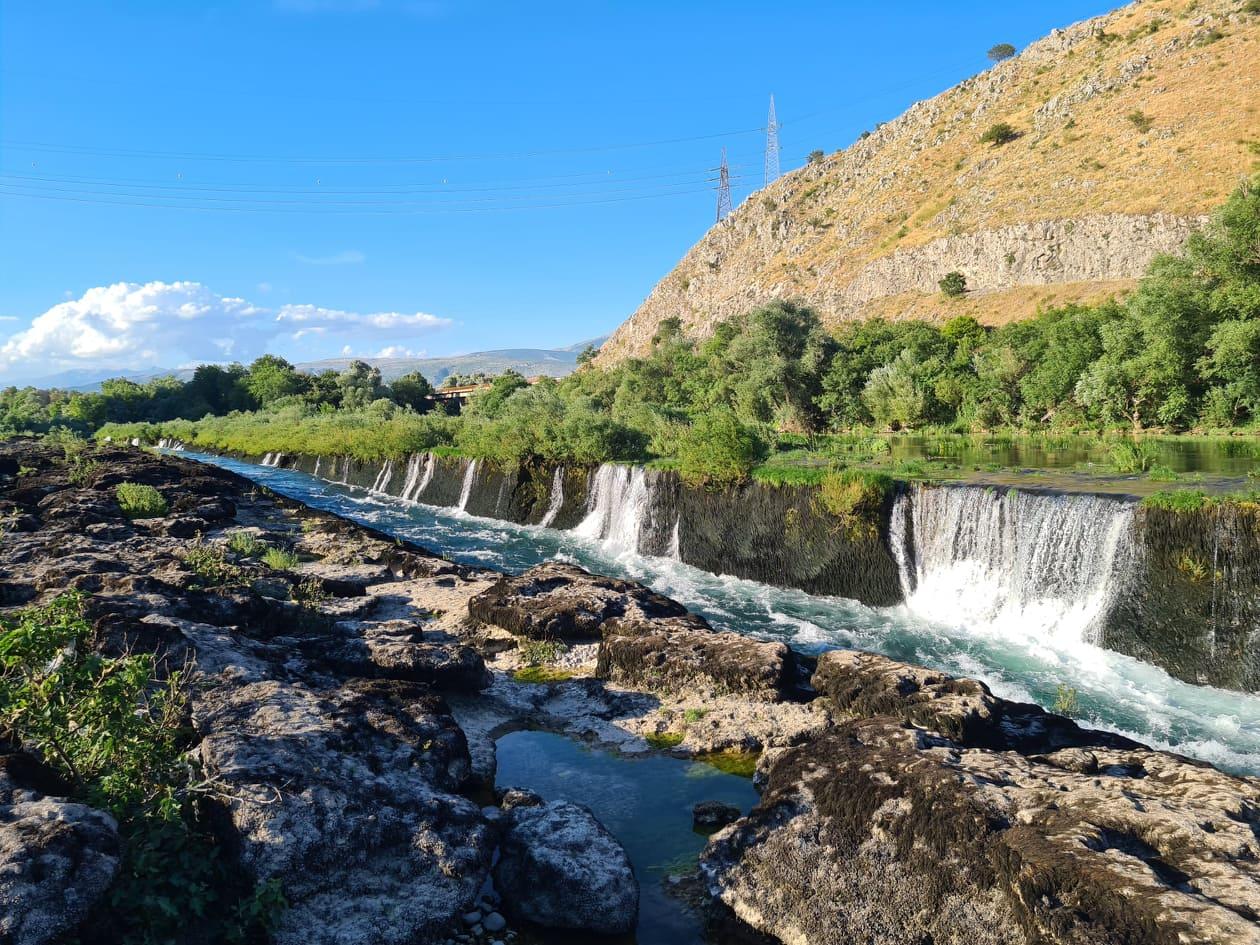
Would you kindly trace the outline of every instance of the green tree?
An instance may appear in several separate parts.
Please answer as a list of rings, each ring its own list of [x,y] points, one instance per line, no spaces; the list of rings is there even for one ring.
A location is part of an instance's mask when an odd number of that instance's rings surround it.
[[[967,290],[967,283],[965,275],[958,271],[950,271],[937,282],[941,292],[948,297],[959,297],[965,294]]]
[[[420,413],[424,413],[432,406],[433,386],[421,372],[412,372],[396,378],[390,385],[391,397],[399,406],[407,406]]]
[[[348,409],[359,409],[383,397],[383,388],[379,369],[361,360],[352,361],[338,377],[338,386],[341,392],[341,405]]]
[[[268,354],[260,357],[251,363],[244,383],[258,405],[265,407],[283,398],[302,393],[307,388],[307,380],[286,360],[278,356]]]
[[[1019,137],[1019,132],[1007,122],[999,122],[992,125],[983,133],[979,139],[981,143],[988,143],[995,147],[999,147],[1014,140]]]
[[[698,416],[679,444],[678,458],[680,475],[687,483],[714,486],[725,486],[744,480],[755,466],[765,459],[768,449],[766,442],[751,425],[745,424],[729,409],[719,408]]]
[[[491,418],[499,415],[510,398],[518,391],[530,387],[526,378],[518,372],[509,369],[493,379],[489,388],[474,395],[469,402],[467,411],[470,415]]]
[[[908,349],[902,351],[893,361],[872,371],[863,389],[862,399],[876,423],[890,429],[911,429],[925,423],[930,417],[932,398],[929,382],[930,371]]]
[[[1014,56],[1016,52],[1015,47],[1009,43],[999,43],[990,48],[987,53],[987,57],[995,63],[1003,61]]]

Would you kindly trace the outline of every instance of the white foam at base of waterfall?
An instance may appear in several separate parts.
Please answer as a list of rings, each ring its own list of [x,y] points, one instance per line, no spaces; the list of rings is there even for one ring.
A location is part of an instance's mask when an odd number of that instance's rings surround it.
[[[1131,563],[1132,504],[1124,500],[1084,494],[1031,494],[1015,490],[1005,492],[973,487],[916,487],[907,488],[896,500],[890,524],[890,545],[899,567],[906,608],[928,620],[977,632],[1037,641],[1052,641],[1059,647],[1098,642],[1101,625]]]

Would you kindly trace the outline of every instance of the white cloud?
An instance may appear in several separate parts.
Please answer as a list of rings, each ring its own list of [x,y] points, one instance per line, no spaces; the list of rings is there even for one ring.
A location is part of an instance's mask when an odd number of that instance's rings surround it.
[[[0,322],[15,322],[20,320],[18,316],[6,315],[0,315]]]
[[[362,328],[374,329],[377,334],[403,335],[448,326],[451,320],[420,312],[415,313],[383,312],[365,314],[326,308],[308,304],[290,305],[281,306],[276,318],[277,322],[300,326],[295,333],[296,338],[299,332],[309,333],[318,329],[335,331]]]
[[[0,374],[30,375],[71,368],[92,368],[123,371],[193,363],[233,360],[247,361],[268,350],[295,359],[324,356],[346,342],[384,344],[387,349],[403,349],[418,336],[452,324],[449,320],[422,312],[408,313],[391,312],[361,313],[306,304],[266,308],[240,298],[218,295],[202,284],[192,282],[121,283],[89,289],[81,298],[56,304],[0,345]]]
[[[299,253],[293,253],[295,260],[307,265],[324,266],[352,265],[360,264],[366,261],[366,256],[363,252],[356,250],[346,250],[331,255],[310,257]]]

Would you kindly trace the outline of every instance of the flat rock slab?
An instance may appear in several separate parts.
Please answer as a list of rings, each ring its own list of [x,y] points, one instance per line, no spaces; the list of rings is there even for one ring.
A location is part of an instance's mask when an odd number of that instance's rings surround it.
[[[622,617],[655,618],[684,616],[688,613],[682,605],[635,582],[593,575],[578,566],[559,562],[547,562],[516,576],[505,576],[470,600],[468,606],[470,616],[481,622],[498,626],[515,634],[533,639],[586,640],[599,637],[606,620]]]
[[[766,760],[762,801],[748,816],[715,835],[701,859],[710,890],[752,926],[785,942],[875,941],[897,945],[931,941],[940,945],[1031,945],[1037,943],[1143,942],[1158,945],[1260,943],[1260,785],[1195,762],[1077,727],[1040,709],[997,699],[972,680],[955,680],[868,654],[829,654],[819,664],[820,681],[852,713],[868,702],[883,713],[838,724]]]

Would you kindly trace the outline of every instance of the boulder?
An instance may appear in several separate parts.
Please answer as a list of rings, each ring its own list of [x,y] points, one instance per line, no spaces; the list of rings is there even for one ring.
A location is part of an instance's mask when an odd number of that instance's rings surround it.
[[[586,807],[566,801],[555,801],[544,804],[528,803],[512,807],[505,816],[506,826],[494,874],[496,886],[515,915],[549,928],[577,930],[601,934],[624,934],[632,932],[637,924],[639,887],[625,850]]]
[[[262,680],[218,686],[197,696],[193,720],[201,736],[200,757],[223,794],[223,828],[242,866],[257,880],[280,879],[289,903],[272,938],[279,945],[345,945],[349,943],[408,943],[437,936],[464,911],[488,875],[493,842],[486,820],[477,805],[455,793],[470,773],[466,741],[440,701],[415,684],[361,679],[332,690],[318,690],[306,684]]]
[[[506,576],[469,601],[469,616],[483,623],[495,625],[521,636],[537,639],[588,640],[600,636],[605,621],[621,617],[653,618],[686,616],[687,612],[682,605],[635,582],[593,575],[576,565],[553,561],[539,565],[518,576]]]
[[[40,791],[56,789],[52,777],[26,777],[39,766],[11,764],[22,756],[11,755],[0,758],[0,851],[0,941],[10,945],[39,945],[63,938],[85,920],[112,884],[121,863],[117,822],[105,812]]]
[[[734,822],[742,816],[738,807],[718,801],[703,801],[696,804],[693,808],[693,827],[699,830],[715,830]]]
[[[891,945],[966,943],[970,945],[1049,945],[1118,942],[1235,945],[1260,941],[1260,784],[1112,736],[1085,730],[1034,707],[1005,702],[975,683],[876,658],[846,654],[819,661],[820,689],[852,715],[868,706],[881,714],[842,722],[766,760],[762,800],[749,815],[715,835],[701,858],[710,892],[753,928],[787,942],[877,941]]]
[[[781,642],[762,642],[737,633],[713,631],[698,615],[665,618],[617,617],[604,624],[604,636],[599,646],[596,675],[604,679],[657,692],[682,692],[700,687],[717,694],[738,694],[762,701],[778,701],[794,686],[796,678],[794,657],[789,647]]]

